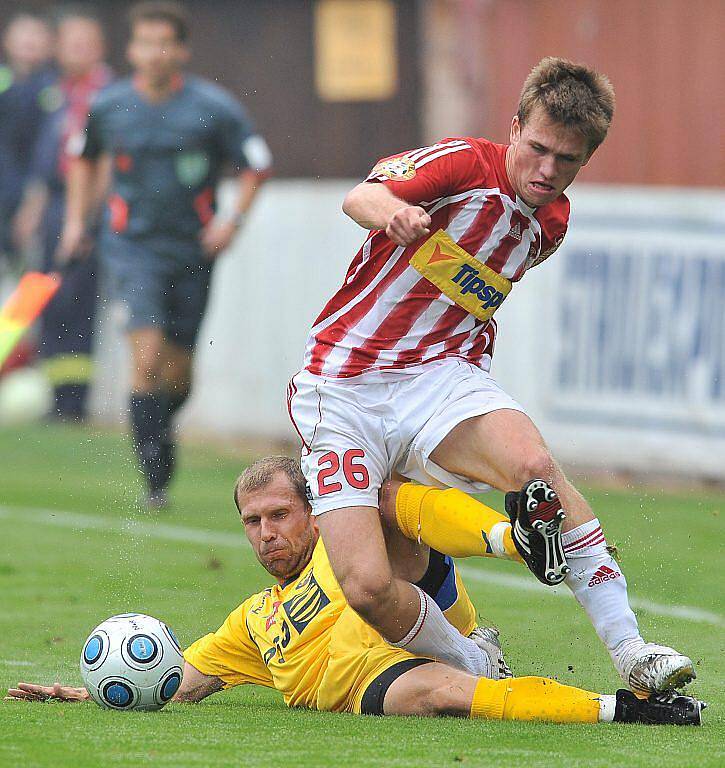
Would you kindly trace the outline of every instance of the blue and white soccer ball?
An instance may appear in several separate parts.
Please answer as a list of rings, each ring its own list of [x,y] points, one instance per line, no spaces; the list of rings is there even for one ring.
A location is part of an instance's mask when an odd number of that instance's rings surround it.
[[[86,689],[95,702],[102,707],[117,710],[158,710],[171,700],[181,684],[184,664],[181,649],[175,635],[163,622],[144,614],[130,613],[111,617],[96,627],[85,642],[81,653],[80,670]]]

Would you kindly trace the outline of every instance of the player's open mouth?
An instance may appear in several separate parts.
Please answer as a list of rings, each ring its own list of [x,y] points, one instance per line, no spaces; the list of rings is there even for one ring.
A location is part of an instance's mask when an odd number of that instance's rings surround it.
[[[536,181],[533,181],[528,184],[535,191],[543,193],[549,193],[554,191],[554,187],[545,183]]]

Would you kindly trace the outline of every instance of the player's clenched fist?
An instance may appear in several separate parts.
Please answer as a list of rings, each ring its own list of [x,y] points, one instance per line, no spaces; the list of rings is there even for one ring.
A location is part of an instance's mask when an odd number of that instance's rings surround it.
[[[396,244],[402,246],[407,246],[430,234],[431,218],[422,207],[414,206],[406,206],[397,210],[393,213],[385,230],[387,236]]]

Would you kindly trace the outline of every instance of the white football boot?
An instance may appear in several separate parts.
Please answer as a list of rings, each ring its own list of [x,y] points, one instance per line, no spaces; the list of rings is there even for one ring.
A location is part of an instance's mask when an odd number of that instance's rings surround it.
[[[692,660],[669,647],[654,644],[628,640],[620,644],[612,653],[614,664],[623,680],[633,692],[648,695],[654,692],[666,691],[684,686],[697,677]]]
[[[513,674],[504,659],[499,638],[499,630],[494,627],[479,627],[473,629],[468,637],[488,656],[492,663],[491,665],[495,676],[491,679],[500,679],[513,677]]]

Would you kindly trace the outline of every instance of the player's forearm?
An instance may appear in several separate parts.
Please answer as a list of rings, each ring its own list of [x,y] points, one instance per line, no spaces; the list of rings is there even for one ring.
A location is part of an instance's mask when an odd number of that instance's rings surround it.
[[[411,207],[409,203],[397,197],[382,184],[363,182],[352,189],[345,197],[342,208],[344,213],[365,229],[386,229],[395,213],[404,208]]]
[[[90,192],[89,213],[92,216],[96,216],[103,208],[110,192],[113,173],[113,161],[111,155],[104,155],[99,159],[93,181],[93,187]]]
[[[223,682],[218,678],[214,676],[205,675],[187,662],[185,662],[182,683],[172,701],[190,703],[197,703],[223,688]]]
[[[67,224],[78,226],[85,225],[93,204],[98,187],[98,166],[96,161],[80,158],[76,158],[71,162],[67,178],[66,207],[65,219]]]
[[[13,224],[13,233],[16,244],[21,248],[26,248],[38,232],[42,218],[47,206],[48,198],[48,187],[43,181],[32,181],[26,185],[21,203],[14,217]]]
[[[238,218],[243,217],[250,208],[259,190],[265,179],[264,175],[252,170],[247,169],[239,173],[237,180],[237,195],[233,211],[234,215]]]

